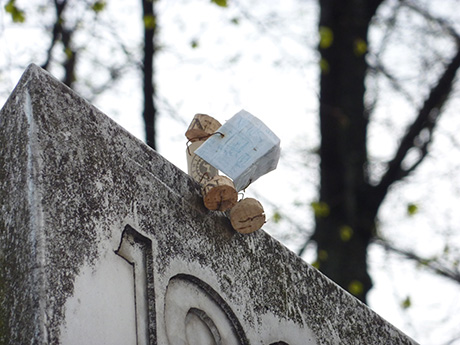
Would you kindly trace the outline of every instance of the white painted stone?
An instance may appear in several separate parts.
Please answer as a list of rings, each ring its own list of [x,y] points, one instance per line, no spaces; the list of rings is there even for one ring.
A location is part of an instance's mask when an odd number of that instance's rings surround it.
[[[235,232],[224,215],[210,212],[203,206],[198,183],[121,128],[99,111],[37,66],[32,65],[27,70],[0,113],[0,309],[0,344],[191,344],[292,345],[335,344],[416,344],[407,337],[261,230],[246,236]]]
[[[132,266],[123,259],[114,254],[113,249],[97,262],[95,267],[87,266],[83,267],[75,282],[75,294],[66,301],[64,321],[61,325],[61,340],[63,344],[76,345],[86,344],[91,345],[105,344],[110,345],[123,345],[136,344],[136,322],[134,294],[134,279]]]

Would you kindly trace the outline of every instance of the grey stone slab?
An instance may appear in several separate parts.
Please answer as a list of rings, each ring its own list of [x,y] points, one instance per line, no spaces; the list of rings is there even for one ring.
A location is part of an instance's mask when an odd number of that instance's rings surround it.
[[[0,113],[0,344],[318,344],[415,344],[414,342],[261,230],[248,236],[233,231],[225,215],[207,211],[202,204],[199,187],[192,179],[123,129],[98,110],[37,66],[30,65]]]

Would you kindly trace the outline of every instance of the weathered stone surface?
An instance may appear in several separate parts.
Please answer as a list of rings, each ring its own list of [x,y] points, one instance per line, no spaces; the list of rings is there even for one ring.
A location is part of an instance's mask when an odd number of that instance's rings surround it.
[[[202,203],[199,184],[121,128],[99,111],[38,67],[30,65],[0,113],[0,344],[273,344],[279,342],[291,344],[415,344],[411,340],[341,289],[261,230],[249,235],[242,235],[233,230],[226,217],[206,210]]]

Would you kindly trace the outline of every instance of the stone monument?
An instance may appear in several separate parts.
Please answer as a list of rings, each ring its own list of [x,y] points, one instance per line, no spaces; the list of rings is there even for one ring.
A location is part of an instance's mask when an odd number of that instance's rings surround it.
[[[416,344],[410,339],[261,230],[249,235],[237,233],[223,214],[209,211],[203,206],[199,185],[188,176],[119,126],[93,106],[37,66],[30,65],[0,113],[0,344],[172,344],[234,344],[295,345],[328,344]]]

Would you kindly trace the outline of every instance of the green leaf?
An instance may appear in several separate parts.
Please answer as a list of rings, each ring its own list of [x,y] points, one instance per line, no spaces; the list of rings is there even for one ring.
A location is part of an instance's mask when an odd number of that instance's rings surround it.
[[[411,216],[415,215],[418,211],[418,206],[415,204],[411,203],[407,205],[407,213],[410,217]]]
[[[320,61],[320,68],[322,73],[327,74],[328,74],[330,70],[330,66],[327,60],[323,58]]]
[[[328,252],[325,250],[320,250],[318,253],[318,261],[327,261],[328,259]]]
[[[14,10],[15,6],[14,2],[16,1],[14,0],[10,0],[4,7],[4,8],[6,12],[11,14]]]
[[[274,223],[278,223],[280,222],[282,218],[281,214],[278,211],[274,212],[274,213],[272,217]]]
[[[5,11],[10,14],[11,14],[13,22],[17,23],[21,23],[25,22],[25,12],[17,7],[15,3],[15,0],[10,0],[4,7]]]
[[[237,25],[239,25],[240,21],[240,19],[236,17],[235,16],[232,20],[231,18],[231,23]]]
[[[25,22],[25,15],[24,11],[19,10],[13,13],[13,21],[17,23],[21,23]]]
[[[65,52],[67,59],[71,59],[73,57],[74,53],[71,48],[67,47],[68,48],[65,48],[64,52]]]
[[[99,0],[95,2],[94,2],[91,8],[95,13],[98,13],[104,10],[107,4],[105,0]]]
[[[327,203],[323,202],[312,202],[310,205],[316,217],[320,218],[324,218],[328,216],[330,212],[330,209]]]
[[[354,54],[359,57],[363,55],[367,52],[367,44],[363,39],[359,38],[354,40]]]
[[[332,30],[328,27],[324,26],[319,27],[319,35],[320,37],[319,46],[321,49],[325,49],[329,48],[332,44],[334,39],[334,35]]]
[[[408,296],[401,302],[401,306],[403,309],[407,309],[411,307],[411,305],[412,305],[410,296]]]
[[[198,40],[195,39],[191,41],[190,44],[190,45],[193,49],[198,48],[199,44]]]
[[[363,285],[360,281],[356,280],[352,280],[354,281],[351,281],[348,287],[348,291],[355,296],[358,296],[362,294],[364,290]]]
[[[450,252],[450,248],[449,244],[447,244],[444,246],[443,253],[444,255],[448,255]]]
[[[339,231],[340,237],[343,242],[347,242],[352,238],[353,234],[353,229],[349,226],[345,226],[347,225],[340,227]]]
[[[154,29],[156,26],[156,19],[154,15],[145,15],[143,19],[145,28],[148,29]]]
[[[228,3],[227,0],[211,0],[211,3],[213,3],[221,7],[228,7]]]

